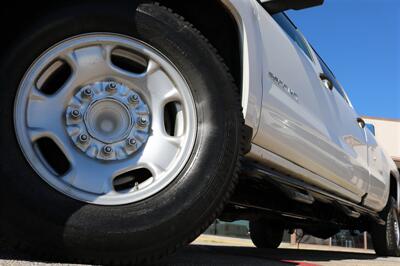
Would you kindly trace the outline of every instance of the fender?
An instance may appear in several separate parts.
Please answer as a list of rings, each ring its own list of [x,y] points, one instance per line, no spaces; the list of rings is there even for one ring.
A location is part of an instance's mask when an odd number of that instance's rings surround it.
[[[396,184],[397,188],[397,199],[399,199],[400,199],[400,178],[398,170],[395,170],[395,172],[393,172],[393,175],[396,181],[397,185]],[[397,201],[397,209],[400,214],[400,201],[398,200]]]
[[[242,59],[242,106],[246,125],[253,129],[253,138],[257,135],[261,114],[263,91],[262,78],[263,80],[263,62],[259,58],[259,54],[261,54],[262,46],[261,32],[259,28],[258,15],[260,11],[265,12],[262,7],[255,1],[231,0],[221,0],[235,20],[240,34]]]
[[[389,157],[388,160],[390,165],[389,166],[390,170],[389,170],[391,175],[396,181],[396,186],[397,196],[396,194],[397,202],[397,209],[400,214],[400,174],[398,169],[396,165],[393,160]],[[392,182],[391,178],[390,179]]]

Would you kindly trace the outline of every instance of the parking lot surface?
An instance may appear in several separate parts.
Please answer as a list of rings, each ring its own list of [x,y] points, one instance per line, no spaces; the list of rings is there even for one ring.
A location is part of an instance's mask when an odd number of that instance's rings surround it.
[[[181,250],[175,255],[164,260],[160,265],[197,266],[217,265],[248,266],[268,265],[275,266],[292,266],[294,265],[307,266],[319,265],[324,266],[342,265],[347,266],[360,266],[364,265],[369,266],[400,266],[400,258],[379,258],[370,252],[366,253],[340,252],[334,251],[287,248],[282,248],[274,250],[257,249],[249,245],[245,246],[240,246],[236,244],[230,246],[225,243],[204,243],[204,241],[196,241],[195,243]],[[48,262],[44,261],[40,258],[34,258],[17,252],[6,247],[4,243],[0,249],[0,265],[24,266],[35,265],[39,266],[58,265],[62,266],[67,265],[79,265],[66,262]]]

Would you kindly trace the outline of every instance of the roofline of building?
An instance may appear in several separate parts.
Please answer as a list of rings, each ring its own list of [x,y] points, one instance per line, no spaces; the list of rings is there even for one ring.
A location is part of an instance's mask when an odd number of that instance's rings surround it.
[[[361,117],[365,119],[378,120],[383,121],[396,122],[400,122],[400,119],[388,118],[375,117],[371,116],[363,116]]]

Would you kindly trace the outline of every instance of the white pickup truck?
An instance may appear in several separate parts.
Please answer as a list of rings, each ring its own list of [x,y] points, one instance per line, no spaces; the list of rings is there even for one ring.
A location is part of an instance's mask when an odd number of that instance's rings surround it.
[[[284,12],[290,9],[298,10],[322,4],[323,0],[218,0],[196,1],[161,0],[157,3],[140,0],[105,0],[37,1],[29,8],[19,9],[16,0],[2,5],[0,20],[9,31],[0,44],[0,81],[1,145],[4,149],[0,156],[1,196],[0,235],[9,243],[30,252],[40,252],[52,256],[98,263],[151,263],[167,255],[196,238],[217,218],[228,221],[249,220],[251,237],[258,248],[275,248],[280,244],[284,230],[302,229],[306,234],[327,238],[344,229],[370,232],[378,255],[400,256],[399,202],[399,173],[393,161],[381,148],[354,109],[344,90],[328,67]]]

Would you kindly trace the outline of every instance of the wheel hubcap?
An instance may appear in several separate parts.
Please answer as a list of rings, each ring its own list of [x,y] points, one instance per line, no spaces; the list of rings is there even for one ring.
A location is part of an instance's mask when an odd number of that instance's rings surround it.
[[[83,88],[74,95],[66,110],[66,129],[74,144],[89,157],[100,160],[122,160],[133,154],[141,148],[146,142],[149,136],[150,122],[150,112],[148,107],[136,92],[123,85],[111,81],[109,82],[99,82]],[[134,103],[131,99],[135,99]]]
[[[24,155],[32,167],[43,180],[63,194],[78,200],[98,205],[117,205],[133,203],[155,195],[177,178],[189,159],[195,143],[197,128],[197,118],[195,105],[191,91],[183,76],[165,56],[150,46],[132,38],[115,34],[86,34],[66,40],[52,47],[36,60],[27,72],[21,82],[15,102],[14,117],[16,135]]]

